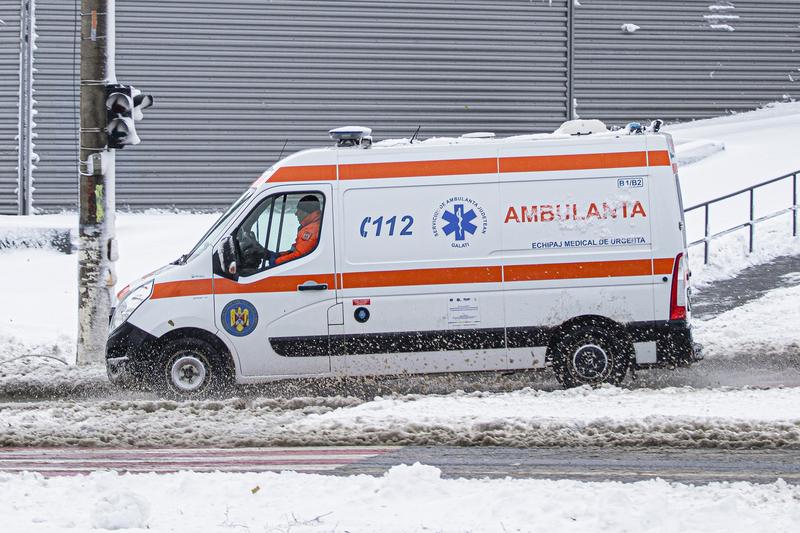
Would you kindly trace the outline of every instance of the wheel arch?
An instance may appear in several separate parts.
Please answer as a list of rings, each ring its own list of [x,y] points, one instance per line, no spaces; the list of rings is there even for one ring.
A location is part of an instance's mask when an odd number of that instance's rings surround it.
[[[233,352],[220,337],[209,331],[201,328],[193,327],[183,327],[169,331],[157,339],[159,347],[162,347],[173,341],[183,339],[198,339],[207,343],[217,351],[234,373],[238,373],[238,366]]]
[[[551,365],[554,351],[555,351],[557,342],[569,331],[580,327],[590,326],[601,327],[614,332],[624,343],[630,352],[628,357],[633,357],[633,339],[622,324],[608,317],[600,315],[581,315],[569,319],[553,329],[549,336],[547,343],[547,349],[545,359],[547,365]]]

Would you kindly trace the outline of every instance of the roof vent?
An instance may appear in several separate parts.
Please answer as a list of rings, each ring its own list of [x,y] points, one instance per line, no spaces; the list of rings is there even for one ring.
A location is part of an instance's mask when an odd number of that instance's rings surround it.
[[[556,134],[569,135],[586,135],[609,132],[606,126],[602,121],[594,119],[588,120],[577,119],[564,122],[554,133]]]
[[[336,141],[337,146],[342,147],[361,146],[365,148],[370,147],[372,143],[371,128],[356,126],[346,126],[329,130],[330,137]]]
[[[472,132],[461,135],[461,138],[472,139],[490,139],[495,137],[495,133],[491,132],[480,131],[478,132]]]

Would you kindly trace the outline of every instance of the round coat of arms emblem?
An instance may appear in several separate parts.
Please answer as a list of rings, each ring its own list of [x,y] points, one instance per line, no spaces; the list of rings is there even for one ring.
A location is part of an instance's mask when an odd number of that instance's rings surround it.
[[[221,319],[222,324],[225,330],[232,335],[240,337],[248,335],[256,328],[258,321],[258,314],[256,309],[249,301],[238,299],[230,302],[225,306],[222,312]]]

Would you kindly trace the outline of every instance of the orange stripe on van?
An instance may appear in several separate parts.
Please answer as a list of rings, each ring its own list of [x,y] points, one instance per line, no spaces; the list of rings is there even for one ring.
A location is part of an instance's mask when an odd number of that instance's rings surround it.
[[[504,267],[505,282],[524,281],[553,280],[637,276],[644,276],[653,275],[654,265],[651,259],[570,263],[527,265],[512,265]]]
[[[368,179],[378,179],[406,177],[483,174],[497,173],[497,158],[476,158],[474,159],[433,160],[423,161],[374,163],[340,165],[339,176],[341,180]]]
[[[674,258],[667,258],[663,259],[653,259],[653,274],[656,275],[668,274],[672,274],[673,270]]]
[[[484,174],[526,172],[604,169],[639,167],[653,166],[669,166],[671,162],[667,151],[631,152],[536,156],[439,160],[349,164],[339,165],[339,180],[382,179],[412,177]],[[269,182],[326,181],[337,180],[336,165],[280,166],[270,178]]]
[[[367,272],[343,273],[343,279],[344,288],[358,288],[427,285],[497,282],[502,282],[502,267],[498,266],[479,267],[440,268]]]
[[[332,274],[327,274],[276,276],[271,277],[250,283],[239,283],[223,278],[217,278],[215,281],[215,294],[236,294],[259,293],[282,292],[292,292],[298,290],[298,286],[308,281],[313,281],[321,284],[323,283],[328,285],[329,290],[335,289],[336,277]]]
[[[647,167],[647,151],[635,152],[602,153],[565,155],[508,157],[500,159],[500,173],[577,170],[636,167]]]
[[[336,169],[336,165],[310,165],[308,166],[293,166],[279,167],[269,178],[269,182],[286,182],[309,181],[335,181],[337,178]]]
[[[223,278],[218,278],[214,281],[216,294],[247,294],[297,291],[298,286],[309,280],[328,284],[329,290],[345,288],[371,288],[401,286],[482,283],[501,283],[504,278],[506,282],[659,275],[672,273],[674,258],[613,261],[499,266],[442,268],[347,273],[336,275],[332,273],[327,274],[274,276],[250,283],[239,283]],[[202,279],[160,283],[155,285],[152,299],[212,294],[212,279]]]
[[[190,296],[207,295],[212,293],[212,279],[195,279],[191,280],[187,280],[159,283],[155,284],[151,298],[153,299]]]
[[[649,151],[648,154],[649,166],[671,166],[670,156],[668,151]]]

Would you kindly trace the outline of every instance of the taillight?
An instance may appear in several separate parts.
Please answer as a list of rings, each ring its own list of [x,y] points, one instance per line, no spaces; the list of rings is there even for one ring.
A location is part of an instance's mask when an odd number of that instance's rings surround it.
[[[686,302],[688,270],[685,265],[684,257],[684,253],[680,253],[676,256],[673,270],[670,303],[670,320],[685,320],[687,317],[687,307]]]

